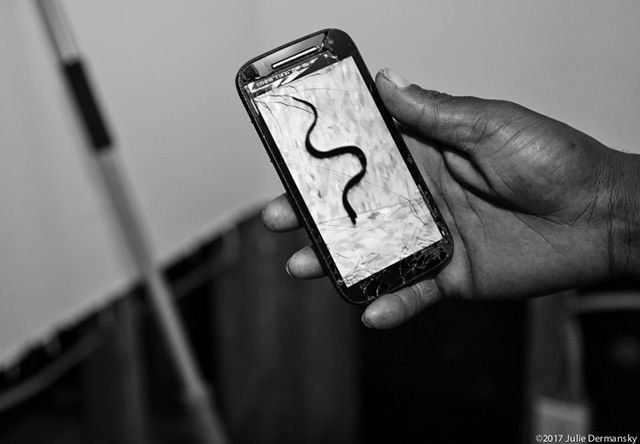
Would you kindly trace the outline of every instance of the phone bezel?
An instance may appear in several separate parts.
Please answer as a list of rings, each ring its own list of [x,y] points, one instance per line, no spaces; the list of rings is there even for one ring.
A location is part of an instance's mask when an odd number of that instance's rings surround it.
[[[361,304],[368,303],[380,296],[411,284],[437,268],[449,259],[453,251],[453,241],[449,231],[393,119],[385,108],[377,91],[373,80],[355,44],[349,35],[338,29],[333,28],[319,31],[296,40],[252,59],[241,67],[236,77],[236,86],[243,103],[260,138],[286,190],[291,197],[325,271],[330,278],[342,298],[353,304]],[[271,68],[275,62],[293,57],[314,46],[318,47],[317,53],[329,49],[341,60],[349,56],[353,58],[362,78],[371,94],[396,145],[413,179],[420,191],[442,235],[442,239],[429,246],[350,286],[346,285],[294,180],[270,132],[245,89],[245,85],[255,80],[271,76],[316,55],[312,53],[275,69]],[[247,73],[257,73],[257,77],[247,79]]]

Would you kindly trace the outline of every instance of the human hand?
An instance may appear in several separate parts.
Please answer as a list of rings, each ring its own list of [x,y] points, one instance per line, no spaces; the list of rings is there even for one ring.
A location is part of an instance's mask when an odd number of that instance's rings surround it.
[[[376,84],[385,105],[404,130],[406,141],[453,235],[454,253],[450,262],[434,275],[411,286],[381,297],[367,307],[363,316],[366,325],[376,328],[393,327],[407,320],[432,303],[443,298],[491,299],[533,297],[598,282],[627,274],[638,261],[630,248],[631,238],[637,243],[637,219],[628,199],[620,190],[636,189],[640,169],[637,157],[611,150],[592,138],[564,124],[509,102],[450,96],[413,85],[386,69],[377,75]],[[264,225],[275,231],[287,231],[301,226],[287,196],[283,194],[266,207],[263,216]],[[290,275],[301,278],[322,277],[322,268],[312,249],[307,247],[293,255],[287,265]]]

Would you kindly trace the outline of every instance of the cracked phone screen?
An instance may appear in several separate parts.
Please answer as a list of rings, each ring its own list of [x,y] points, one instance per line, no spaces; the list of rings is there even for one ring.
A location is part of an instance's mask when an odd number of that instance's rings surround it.
[[[352,57],[340,60],[322,55],[264,81],[251,83],[245,87],[277,146],[286,167],[289,171],[346,286],[350,287],[442,239],[442,235],[432,216],[420,190],[414,181]]]

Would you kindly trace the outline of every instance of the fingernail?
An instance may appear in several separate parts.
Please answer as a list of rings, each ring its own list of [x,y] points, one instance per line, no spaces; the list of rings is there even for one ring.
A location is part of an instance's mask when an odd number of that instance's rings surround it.
[[[393,83],[400,88],[404,88],[410,85],[410,82],[389,68],[384,68],[381,73],[389,80]]]
[[[286,271],[289,276],[294,277],[291,272],[290,267],[290,261],[292,260],[288,260],[285,266]]]
[[[368,322],[366,317],[364,313],[361,318],[361,322],[363,323],[365,327],[370,328],[370,329],[373,328]]]

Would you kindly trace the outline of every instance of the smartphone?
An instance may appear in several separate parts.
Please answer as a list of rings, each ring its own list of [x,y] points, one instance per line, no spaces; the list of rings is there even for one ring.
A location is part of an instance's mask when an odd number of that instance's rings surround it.
[[[340,295],[348,302],[362,304],[414,282],[443,264],[452,255],[453,245],[451,235],[395,123],[384,107],[362,58],[351,37],[339,29],[325,29],[280,47],[251,60],[241,67],[236,78],[238,92],[284,186],[294,203],[320,260]]]

